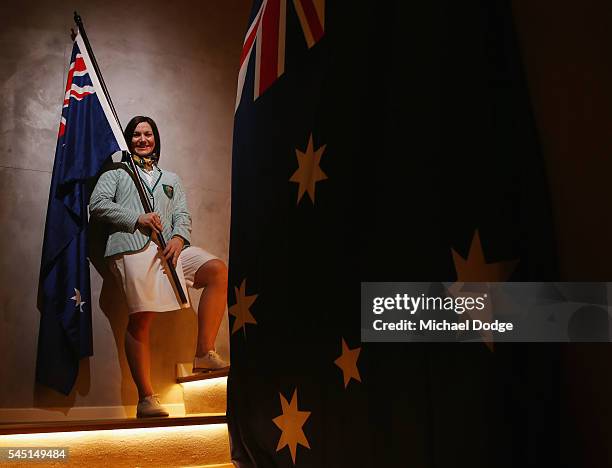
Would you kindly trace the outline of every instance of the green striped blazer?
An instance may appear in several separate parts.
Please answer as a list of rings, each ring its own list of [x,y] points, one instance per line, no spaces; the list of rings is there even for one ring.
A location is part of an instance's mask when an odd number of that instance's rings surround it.
[[[144,211],[134,182],[129,173],[122,169],[115,169],[102,173],[91,195],[89,208],[91,217],[108,224],[111,228],[105,251],[105,257],[141,250],[150,240],[150,233],[144,233],[136,228],[138,218]],[[148,184],[141,168],[137,168],[155,212],[159,213],[163,226],[163,235],[166,240],[178,235],[185,240],[185,246],[190,245],[191,219],[187,206],[186,197],[179,177],[174,173],[167,171],[163,171],[156,167],[154,173],[152,188]]]

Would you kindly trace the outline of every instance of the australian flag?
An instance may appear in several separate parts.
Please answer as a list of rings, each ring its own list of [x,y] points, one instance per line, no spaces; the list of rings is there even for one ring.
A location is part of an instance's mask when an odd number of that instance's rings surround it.
[[[280,467],[377,467],[382,466],[471,467],[559,466],[559,354],[556,347],[496,343],[492,349],[481,343],[362,343],[360,337],[360,282],[365,281],[491,282],[554,280],[557,274],[554,234],[544,163],[520,58],[510,1],[328,2],[321,0],[254,0],[243,46],[234,126],[228,304],[231,323],[231,368],[228,380],[228,421],[234,465],[241,468]]]
[[[38,344],[36,381],[68,395],[75,383],[81,358],[93,355],[91,301],[87,237],[88,215],[87,207],[89,196],[87,185],[91,178],[96,176],[104,163],[114,153],[126,148],[116,120],[113,116],[94,70],[81,35],[75,38],[68,74],[59,130],[49,197],[41,262],[38,304],[41,315]]]
[[[242,49],[236,102],[232,170],[232,216],[230,236],[229,292],[228,301],[231,324],[231,367],[228,383],[228,421],[234,465],[241,468],[270,467],[376,466],[363,458],[361,448],[368,448],[367,393],[361,382],[359,323],[349,317],[360,308],[350,306],[351,297],[358,298],[359,284],[346,280],[356,272],[352,242],[360,234],[351,229],[353,163],[362,142],[358,137],[360,109],[363,104],[366,73],[361,73],[363,36],[355,16],[363,11],[361,6],[320,0],[255,0]],[[354,417],[355,412],[364,410],[367,417]]]

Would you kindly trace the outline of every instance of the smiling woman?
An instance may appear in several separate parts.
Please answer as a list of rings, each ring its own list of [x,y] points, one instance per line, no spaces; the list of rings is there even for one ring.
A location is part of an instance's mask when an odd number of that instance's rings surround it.
[[[132,138],[132,146],[135,153],[140,156],[145,156],[151,153],[155,148],[155,139],[151,125],[147,122],[140,122],[134,131]]]
[[[129,321],[125,336],[125,349],[132,376],[138,389],[139,399],[136,417],[149,417],[168,416],[168,412],[162,407],[153,391],[150,374],[150,351],[149,336],[151,324],[156,312],[167,312],[190,306],[180,302],[177,298],[167,270],[167,262],[171,262],[176,269],[182,287],[205,288],[198,306],[198,336],[193,367],[194,371],[204,371],[227,368],[228,364],[220,358],[213,346],[224,314],[227,291],[227,268],[224,262],[199,247],[191,246],[191,218],[180,178],[175,173],[160,170],[158,166],[161,150],[159,131],[153,119],[141,115],[131,119],[125,130],[125,138],[137,164],[136,168],[150,199],[154,212],[143,213],[139,195],[131,175],[122,167],[109,170],[101,175],[93,191],[90,202],[90,212],[93,219],[107,224],[112,228],[106,244],[105,258],[123,290],[129,310]],[[169,239],[164,250],[159,247],[159,236]]]

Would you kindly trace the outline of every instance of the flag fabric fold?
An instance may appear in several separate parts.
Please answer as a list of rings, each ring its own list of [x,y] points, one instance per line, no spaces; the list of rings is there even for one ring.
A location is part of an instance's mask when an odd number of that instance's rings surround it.
[[[39,282],[38,305],[41,315],[39,331],[36,371],[36,381],[68,395],[76,382],[80,358],[93,355],[92,316],[87,234],[88,220],[88,184],[112,154],[127,148],[118,123],[112,113],[81,36],[77,35],[73,47],[63,103],[51,183],[44,235]]]

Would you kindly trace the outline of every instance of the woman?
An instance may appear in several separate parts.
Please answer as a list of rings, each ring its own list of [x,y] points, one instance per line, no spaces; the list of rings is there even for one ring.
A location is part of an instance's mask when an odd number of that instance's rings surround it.
[[[173,262],[185,292],[187,285],[197,288],[205,288],[198,306],[198,336],[193,371],[220,369],[228,366],[214,350],[214,342],[225,310],[227,287],[227,267],[222,261],[200,248],[190,245],[191,220],[181,182],[177,175],[157,168],[161,147],[157,124],[149,117],[137,116],[130,121],[125,130],[125,137],[137,167],[138,175],[142,180],[154,211],[145,214],[133,179],[128,171],[118,168],[103,173],[96,184],[90,200],[90,215],[110,225],[111,232],[107,242],[105,256],[123,288],[129,311],[129,321],[125,336],[125,349],[132,376],[138,389],[139,398],[137,417],[169,416],[152,390],[150,376],[149,330],[155,314],[181,308],[164,266],[165,262]],[[156,243],[160,232],[167,242],[163,253]]]

